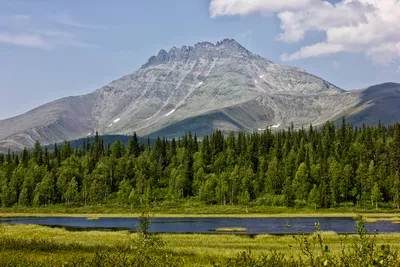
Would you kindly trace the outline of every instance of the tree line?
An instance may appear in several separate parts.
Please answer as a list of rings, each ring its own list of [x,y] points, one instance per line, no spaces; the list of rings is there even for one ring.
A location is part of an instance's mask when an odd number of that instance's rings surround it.
[[[311,126],[297,130],[292,127],[276,132],[269,130],[250,134],[242,133],[225,135],[218,130],[199,141],[195,134],[188,133],[179,139],[158,138],[153,142],[139,141],[135,133],[126,145],[118,139],[112,144],[106,144],[97,133],[93,141],[87,140],[78,148],[74,149],[69,141],[60,146],[55,144],[53,148],[43,147],[37,141],[31,151],[26,148],[19,152],[0,153],[0,198],[2,206],[44,206],[62,203],[78,205],[99,204],[116,204],[128,207],[148,207],[156,205],[177,205],[188,201],[214,205],[259,205],[324,208],[343,206],[354,206],[365,208],[382,206],[400,208],[400,124],[354,127],[343,120],[338,126],[329,121],[319,128]]]

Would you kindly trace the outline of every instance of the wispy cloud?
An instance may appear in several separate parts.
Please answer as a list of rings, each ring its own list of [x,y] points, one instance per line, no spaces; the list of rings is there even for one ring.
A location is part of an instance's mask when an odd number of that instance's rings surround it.
[[[96,25],[86,24],[78,21],[72,18],[72,16],[68,13],[70,12],[65,11],[63,14],[54,18],[54,21],[60,24],[71,27],[86,29],[107,29],[107,27],[106,26]]]
[[[282,10],[303,8],[307,6],[312,0],[251,0],[253,1],[245,0],[211,0],[210,5],[210,15],[213,17],[229,15],[246,15],[259,12],[268,13],[274,12],[278,12]]]
[[[342,45],[338,44],[321,43],[317,43],[312,45],[303,47],[298,51],[294,53],[290,54],[285,53],[281,55],[281,59],[284,61],[290,61],[302,59],[322,56],[336,53],[344,51],[344,47]]]
[[[5,44],[12,45],[29,47],[33,48],[37,48],[46,49],[50,47],[50,44],[44,39],[39,35],[29,34],[12,34],[5,32],[0,32],[0,44]]]
[[[44,38],[48,40],[55,45],[60,46],[69,46],[85,48],[98,48],[99,46],[95,44],[90,43],[79,38],[76,34],[68,32],[60,31],[42,31],[41,30],[40,35],[45,37]]]
[[[0,45],[4,44],[25,47],[43,49],[54,49],[63,46],[82,48],[95,48],[99,46],[84,39],[90,29],[101,29],[99,27],[83,24],[77,21],[75,21],[68,15],[64,15],[62,21],[56,22],[51,20],[33,19],[31,16],[22,14],[15,14],[17,15],[0,16]],[[65,30],[65,27],[60,27],[60,23],[70,29]],[[82,28],[78,32],[76,28]]]

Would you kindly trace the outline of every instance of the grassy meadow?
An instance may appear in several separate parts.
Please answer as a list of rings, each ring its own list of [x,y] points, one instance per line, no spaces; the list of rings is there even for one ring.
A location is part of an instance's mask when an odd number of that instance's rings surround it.
[[[140,238],[140,234],[124,232],[103,232],[99,231],[83,232],[71,232],[58,228],[51,228],[33,225],[0,225],[0,265],[8,266],[24,266],[29,263],[33,266],[83,266],[90,260],[89,266],[95,263],[99,266],[108,266],[108,260],[114,261],[123,259],[127,261],[131,258],[133,263],[135,257],[143,257],[143,252],[139,253],[135,242]],[[292,258],[297,259],[301,257],[307,260],[298,241],[303,239],[316,240],[317,235],[307,236],[296,236],[297,240],[291,235],[276,236],[272,235],[259,235],[252,237],[245,235],[208,234],[160,234],[155,236],[164,244],[154,254],[150,253],[151,262],[145,262],[149,266],[201,266],[227,266],[229,259],[236,258],[242,251],[251,251],[251,257],[259,258],[263,255],[271,255],[275,252],[281,253],[288,259]],[[322,232],[320,236],[332,255],[340,254],[344,246],[351,248],[355,242],[359,242],[359,237],[355,235],[344,236],[331,232]],[[383,244],[389,244],[392,251],[400,249],[400,234],[378,234],[376,238],[376,248]],[[320,255],[317,242],[312,247],[316,255]],[[244,266],[253,266],[251,263]]]
[[[0,225],[0,266],[110,266],[116,264],[120,266],[269,266],[364,266],[357,263],[336,264],[326,265],[325,261],[328,257],[343,258],[345,250],[350,259],[373,257],[387,253],[379,248],[384,244],[390,246],[390,254],[400,251],[400,234],[380,234],[369,237],[374,239],[374,245],[362,245],[374,254],[354,257],[354,249],[363,242],[358,235],[339,235],[333,232],[318,232],[311,236],[291,235],[259,235],[255,236],[224,234],[225,231],[234,232],[241,229],[216,229],[215,234],[159,234],[151,236],[161,241],[163,245],[156,248],[144,248],[136,242],[142,237],[139,233],[94,231],[86,232],[71,232],[61,228],[52,228],[34,225]],[[58,216],[85,217],[89,220],[96,220],[103,217],[139,217],[144,210],[151,217],[278,217],[348,217],[355,218],[360,214],[366,222],[389,221],[400,223],[400,214],[395,210],[383,210],[302,209],[293,209],[277,207],[226,206],[196,207],[157,208],[133,210],[116,206],[98,206],[76,207],[56,205],[47,207],[33,208],[0,208],[0,217]],[[320,264],[309,264],[310,251],[313,251],[312,257],[325,260]],[[396,253],[391,263],[375,266],[400,266]]]

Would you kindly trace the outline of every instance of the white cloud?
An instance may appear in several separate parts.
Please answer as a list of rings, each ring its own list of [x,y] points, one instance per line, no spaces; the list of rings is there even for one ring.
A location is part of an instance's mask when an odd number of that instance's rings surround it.
[[[292,54],[288,54],[286,53],[281,56],[282,61],[289,61],[315,57],[332,54],[344,51],[344,47],[340,44],[318,43],[312,45],[303,47],[298,51]]]
[[[295,43],[304,39],[306,33],[315,31],[324,33],[326,37],[325,41],[306,46],[291,54],[285,53],[280,57],[284,60],[294,60],[321,56],[343,52],[362,52],[374,61],[381,64],[387,64],[400,59],[400,1],[396,0],[342,0],[335,4],[329,2],[325,0],[302,0],[298,1],[286,0],[273,1],[267,0],[238,0],[234,1],[224,0],[211,0],[210,9],[211,16],[236,15],[244,15],[263,12],[275,12],[280,21],[282,32],[278,37],[279,40],[290,43]]]
[[[10,34],[6,32],[0,32],[0,43],[19,46],[23,46],[28,47],[45,49],[50,47],[49,43],[44,40],[40,35],[28,34]]]
[[[211,0],[210,5],[210,13],[212,17],[230,15],[247,15],[252,13],[263,12],[268,13],[273,12],[277,12],[283,10],[289,10],[301,8],[305,7],[311,3],[318,0]]]
[[[55,23],[47,20],[34,20],[30,15],[24,15],[18,14],[16,15],[0,16],[0,44],[4,44],[34,48],[46,49],[49,48],[56,48],[62,46],[89,48],[97,47],[99,46],[86,41],[81,37],[84,32],[80,31],[75,33],[72,31],[65,31],[65,29],[59,29]],[[82,28],[90,28],[88,26],[75,21],[75,24]]]

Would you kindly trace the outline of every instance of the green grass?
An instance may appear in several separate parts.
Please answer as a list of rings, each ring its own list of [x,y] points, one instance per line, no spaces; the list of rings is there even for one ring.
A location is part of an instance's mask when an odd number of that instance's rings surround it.
[[[109,250],[117,255],[116,247],[121,246],[129,247],[138,236],[127,232],[103,232],[99,231],[85,232],[70,232],[62,229],[31,225],[0,225],[0,240],[17,239],[8,245],[12,247],[0,251],[0,258],[8,257],[22,258],[37,262],[44,261],[50,262],[62,260],[67,262],[82,256],[92,258],[94,252],[100,250]],[[287,257],[297,257],[302,254],[300,248],[292,235],[277,236],[271,235],[259,235],[252,237],[245,235],[195,234],[157,234],[165,244],[164,252],[180,258],[188,266],[210,265],[213,260],[220,262],[236,256],[240,252],[251,250],[252,255],[258,256],[271,253],[274,251],[282,253]],[[358,237],[339,235],[333,232],[322,232],[324,242],[332,253],[339,253],[341,249],[341,240],[345,245],[349,245]],[[377,239],[377,244],[388,244],[395,249],[400,249],[400,234],[378,234]],[[129,249],[127,253],[134,253]]]

